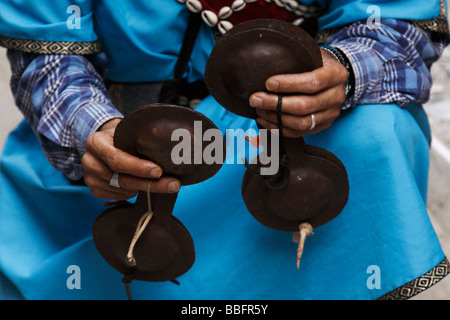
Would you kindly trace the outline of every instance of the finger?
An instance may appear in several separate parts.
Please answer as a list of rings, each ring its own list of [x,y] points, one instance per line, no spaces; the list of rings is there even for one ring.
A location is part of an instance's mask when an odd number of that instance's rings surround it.
[[[306,129],[308,130],[297,130],[286,127],[283,127],[283,136],[286,137],[293,138],[297,138],[315,133],[316,133],[329,128],[330,127],[332,123],[323,123],[319,125],[318,125],[312,130]],[[267,120],[261,118],[257,118],[256,121],[263,127],[268,130],[275,130],[279,129],[279,127],[277,123]]]
[[[348,73],[345,67],[340,63],[336,61],[328,63],[322,67],[311,72],[307,72],[299,74],[294,74],[276,75],[271,77],[266,80],[266,89],[272,92],[293,93],[298,93],[313,94],[335,86],[343,86],[347,80]]]
[[[286,127],[295,131],[306,131],[310,129],[312,125],[312,119],[311,114],[304,116],[300,116],[282,113],[281,118],[283,127],[283,131]],[[326,124],[331,123],[339,116],[340,112],[340,108],[333,108],[331,109],[326,109],[320,112],[314,113],[315,117],[315,124],[316,128],[319,124]],[[275,124],[278,126],[278,117],[277,112],[271,111],[261,110],[257,110],[257,114],[259,118],[266,120]]]
[[[162,168],[156,164],[150,161],[136,157],[114,147],[112,133],[108,131],[101,132],[97,132],[89,137],[86,144],[87,150],[100,159],[113,171],[116,172],[126,173],[135,176],[146,178],[159,178],[162,173]]]
[[[111,177],[113,173],[113,172],[103,161],[99,159],[91,153],[90,152],[86,152],[82,159],[81,163],[85,173],[85,176],[91,174],[89,175],[94,175],[99,177],[106,181],[108,181]]]
[[[345,89],[338,87],[332,87],[334,88],[312,95],[287,95],[282,97],[282,112],[294,115],[306,115],[319,112],[328,108],[333,108],[340,107],[345,101]],[[265,92],[256,92],[250,98],[250,106],[260,109],[272,111],[276,110],[278,102],[278,95],[272,94]]]
[[[155,193],[174,193],[178,192],[181,186],[181,182],[177,179],[173,177],[162,177],[158,179],[146,179],[128,175],[126,174],[118,174],[118,182],[121,188],[129,190],[142,191],[147,191],[148,185],[152,181],[150,192]],[[108,183],[109,186],[109,180]]]
[[[173,177],[165,177],[158,179],[147,179],[133,176],[126,174],[118,174],[118,183],[120,188],[115,187],[110,185],[110,180],[113,174],[111,171],[109,178],[105,179],[95,174],[86,172],[84,178],[86,185],[92,188],[109,192],[129,194],[138,192],[139,191],[147,191],[148,184],[152,181],[151,192],[160,193],[174,193],[178,192],[181,186],[181,182],[177,179]]]
[[[103,189],[113,190],[114,187],[109,185],[111,179],[114,173],[103,161],[97,158],[90,153],[86,153],[82,159],[82,165],[85,170],[84,178],[87,185],[93,187],[103,187]],[[120,186],[120,189],[124,191],[129,190],[134,192],[146,190],[150,179],[130,175],[122,172],[118,172],[118,182]],[[179,184],[178,180],[174,178],[166,178],[170,179]]]
[[[132,191],[119,188],[115,188],[111,187],[108,183],[103,180],[95,179],[91,176],[87,175],[84,179],[90,182],[86,184],[89,186],[91,194],[96,197],[103,200],[125,200],[133,198],[137,195],[137,191]]]
[[[137,192],[132,194],[125,193],[121,192],[116,192],[108,190],[94,188],[90,188],[90,191],[93,196],[100,199],[105,200],[114,200],[119,201],[126,200],[134,198],[137,194]]]

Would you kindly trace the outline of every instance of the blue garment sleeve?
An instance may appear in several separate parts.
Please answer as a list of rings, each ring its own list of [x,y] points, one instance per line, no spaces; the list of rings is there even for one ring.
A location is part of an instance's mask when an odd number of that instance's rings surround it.
[[[320,4],[328,9],[328,13],[319,18],[319,25],[320,29],[337,28],[359,21],[370,21],[374,15],[380,18],[387,19],[396,19],[416,21],[432,20],[437,19],[445,21],[446,9],[446,4],[444,0],[395,0],[391,1],[381,0],[376,1],[368,0],[318,0]]]
[[[95,31],[94,22],[94,0],[60,0],[56,1],[50,0],[35,1],[27,0],[1,0],[0,5],[0,46],[10,49],[42,54],[80,54],[84,55],[97,53],[101,51],[101,46]]]
[[[30,125],[38,136],[49,162],[58,170],[71,179],[77,180],[83,176],[83,170],[81,166],[81,159],[86,150],[85,146],[87,138],[108,120],[122,116],[111,103],[106,89],[103,80],[91,62],[85,57],[77,55],[39,55],[9,50],[8,55],[12,69],[11,87],[17,105]]]
[[[89,42],[97,40],[94,30],[93,23],[93,7],[94,5],[92,0],[43,0],[39,1],[21,0],[2,0],[0,3],[0,35],[7,37],[18,39],[44,41],[73,42]]]

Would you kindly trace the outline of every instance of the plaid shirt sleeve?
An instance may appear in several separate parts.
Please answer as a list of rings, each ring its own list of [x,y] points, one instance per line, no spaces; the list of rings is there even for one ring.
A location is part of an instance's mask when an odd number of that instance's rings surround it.
[[[8,55],[12,70],[11,86],[16,104],[38,137],[49,162],[59,171],[63,173],[69,178],[75,180],[81,179],[84,173],[81,164],[81,159],[86,151],[85,146],[87,138],[103,124],[110,119],[122,116],[112,104],[107,93],[103,80],[89,60],[82,56],[70,55],[38,55],[9,50]]]
[[[395,103],[402,107],[411,102],[426,103],[429,99],[432,82],[430,71],[431,65],[441,56],[446,44],[447,38],[443,35],[431,34],[423,30],[418,29],[406,22],[394,19],[382,19],[378,25],[369,25],[365,22],[357,22],[343,28],[331,36],[326,43],[339,49],[346,55],[352,67],[354,78],[353,95],[349,96],[342,107],[344,109],[360,104],[376,104]]]

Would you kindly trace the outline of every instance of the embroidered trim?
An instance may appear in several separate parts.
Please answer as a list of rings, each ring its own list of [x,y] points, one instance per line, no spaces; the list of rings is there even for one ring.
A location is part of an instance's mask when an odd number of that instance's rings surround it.
[[[423,30],[441,33],[448,35],[450,34],[449,26],[447,20],[446,8],[444,0],[440,0],[440,13],[438,18],[425,20],[408,20],[406,21],[418,28],[425,29]]]
[[[450,273],[450,262],[445,258],[442,262],[425,274],[402,286],[382,296],[377,300],[405,300],[411,298],[429,288],[441,280]]]
[[[429,31],[441,33],[448,35],[450,34],[448,26],[447,20],[439,18],[435,18],[437,19],[421,20],[406,20],[406,22],[408,22],[414,26],[414,27]]]
[[[96,53],[101,52],[101,46],[99,41],[89,42],[58,42],[46,41],[28,40],[11,38],[0,35],[0,46],[10,49],[31,53],[42,54],[46,54],[87,55]]]
[[[449,31],[449,26],[446,20],[444,20],[437,18],[438,19],[422,20],[414,21],[410,20],[406,21],[408,22],[417,28],[420,28],[429,31],[441,33],[448,35],[450,34]]]

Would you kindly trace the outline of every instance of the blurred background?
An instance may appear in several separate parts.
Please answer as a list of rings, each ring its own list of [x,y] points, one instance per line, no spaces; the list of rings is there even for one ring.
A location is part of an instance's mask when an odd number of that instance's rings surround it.
[[[432,71],[434,82],[430,101],[425,106],[432,128],[433,138],[431,152],[431,159],[428,204],[430,216],[447,257],[450,258],[450,47],[445,50],[442,59],[432,67]],[[0,48],[0,151],[2,150],[8,134],[21,120],[22,116],[15,106],[9,86],[10,70],[5,49]],[[431,288],[413,298],[415,300],[450,300],[450,275]]]

